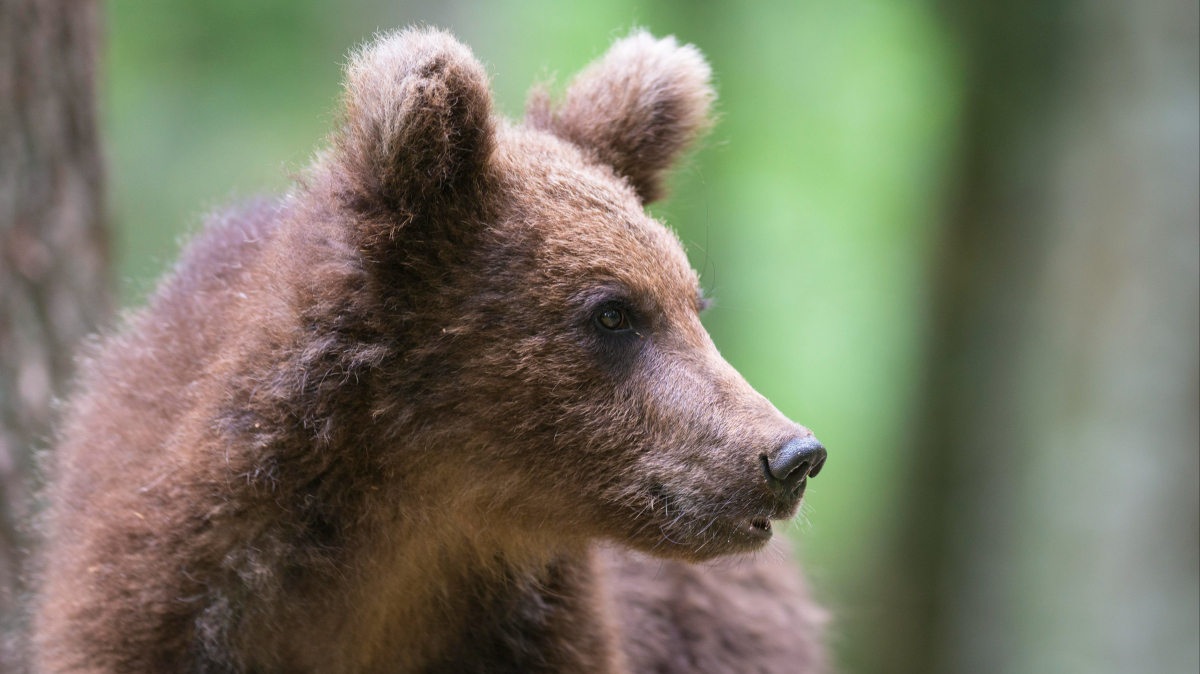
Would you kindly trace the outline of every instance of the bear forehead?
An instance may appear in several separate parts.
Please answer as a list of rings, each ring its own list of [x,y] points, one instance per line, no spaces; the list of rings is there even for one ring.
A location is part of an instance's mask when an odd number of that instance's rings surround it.
[[[496,160],[501,172],[507,212],[505,227],[525,245],[537,249],[537,264],[546,272],[565,279],[621,283],[633,294],[651,297],[656,303],[694,310],[699,281],[675,232],[646,213],[634,189],[605,165],[592,160],[583,150],[550,134],[528,128],[508,126],[499,133]]]

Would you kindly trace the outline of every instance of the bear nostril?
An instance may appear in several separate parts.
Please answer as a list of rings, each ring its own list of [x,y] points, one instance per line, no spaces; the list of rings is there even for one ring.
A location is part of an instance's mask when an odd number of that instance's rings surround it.
[[[806,476],[815,476],[824,465],[827,454],[822,444],[810,435],[805,437],[790,439],[778,450],[776,454],[765,462],[770,477],[786,485],[797,483]]]
[[[826,459],[825,459],[824,454],[814,465],[809,471],[808,474],[809,477],[816,477],[821,470],[825,464]]]

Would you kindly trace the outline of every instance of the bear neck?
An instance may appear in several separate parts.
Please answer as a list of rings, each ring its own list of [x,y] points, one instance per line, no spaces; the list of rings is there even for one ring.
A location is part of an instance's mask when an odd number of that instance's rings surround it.
[[[410,519],[395,531],[389,545],[375,547],[361,568],[378,570],[357,587],[354,615],[367,616],[370,623],[342,631],[358,646],[376,644],[360,654],[363,669],[370,671],[387,663],[406,663],[405,671],[440,672],[573,672],[603,674],[619,671],[615,634],[604,606],[603,577],[591,545],[554,547],[535,545],[511,535],[450,529],[445,521],[423,515]],[[431,536],[426,528],[434,523],[447,527]]]

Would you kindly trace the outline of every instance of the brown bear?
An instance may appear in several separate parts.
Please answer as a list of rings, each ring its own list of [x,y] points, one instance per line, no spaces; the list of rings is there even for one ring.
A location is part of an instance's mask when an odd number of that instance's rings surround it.
[[[340,126],[289,194],[214,216],[141,312],[89,349],[51,458],[30,656],[36,672],[817,672],[824,666],[818,635],[821,618],[782,547],[771,546],[771,520],[791,518],[826,453],[809,431],[787,419],[724,362],[698,319],[705,302],[677,237],[643,210],[663,192],[664,171],[710,124],[710,68],[695,48],[635,31],[574,79],[559,102],[535,90],[523,125],[493,115],[487,74],[469,50],[442,31],[410,29],[380,38],[349,61]]]

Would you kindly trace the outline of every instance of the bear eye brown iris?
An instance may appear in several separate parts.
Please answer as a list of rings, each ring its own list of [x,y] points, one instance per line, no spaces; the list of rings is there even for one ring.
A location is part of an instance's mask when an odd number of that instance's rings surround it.
[[[629,322],[625,313],[619,308],[611,307],[605,309],[598,314],[597,321],[604,329],[615,332],[627,330],[630,328]]]

